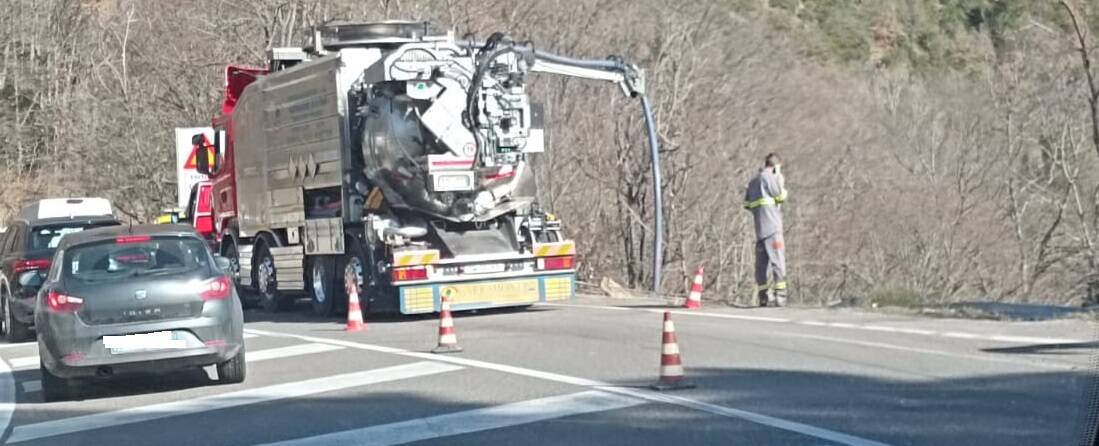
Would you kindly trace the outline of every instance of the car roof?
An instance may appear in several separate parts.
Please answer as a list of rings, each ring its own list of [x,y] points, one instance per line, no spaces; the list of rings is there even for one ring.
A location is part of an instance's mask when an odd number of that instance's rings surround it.
[[[119,237],[136,236],[183,236],[200,238],[194,229],[188,225],[176,224],[142,224],[129,226],[124,225],[101,227],[65,235],[60,242],[59,248],[92,242],[115,239]]]
[[[96,218],[114,218],[111,204],[107,199],[101,198],[51,198],[36,201],[23,207],[19,214],[19,219],[33,224],[43,220],[52,220]]]

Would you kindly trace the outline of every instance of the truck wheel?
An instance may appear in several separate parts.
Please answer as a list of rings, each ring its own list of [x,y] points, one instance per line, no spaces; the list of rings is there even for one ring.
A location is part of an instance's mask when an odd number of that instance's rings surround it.
[[[257,302],[253,290],[249,287],[242,286],[239,281],[240,269],[240,258],[237,244],[235,239],[227,236],[220,250],[222,256],[230,260],[234,284],[241,299],[242,308],[248,308],[256,306]]]
[[[310,268],[310,284],[313,311],[317,316],[330,317],[334,315],[337,309],[336,300],[340,294],[336,290],[342,283],[337,280],[335,256],[318,256],[309,258]]]
[[[22,342],[30,338],[30,327],[26,324],[22,323],[16,319],[13,313],[11,301],[11,297],[9,293],[3,294],[3,328],[6,341],[10,343],[15,343]]]
[[[270,312],[285,311],[291,309],[293,302],[292,297],[285,296],[278,288],[276,272],[274,260],[266,243],[257,243],[255,250],[256,255],[254,265],[254,280],[260,296],[260,305],[266,311]]]
[[[72,396],[72,390],[70,380],[58,377],[52,374],[40,361],[41,381],[44,402],[51,402],[69,400]]]
[[[348,292],[352,284],[356,285],[359,291],[360,308],[365,319],[369,305],[367,281],[367,274],[370,274],[369,265],[365,255],[361,247],[358,242],[352,240],[346,244],[347,248],[347,254],[343,262],[343,275],[342,279],[343,286],[341,291],[340,298],[346,307]]]
[[[244,382],[246,375],[246,368],[245,351],[243,347],[231,360],[216,365],[218,377],[218,383],[233,384]]]

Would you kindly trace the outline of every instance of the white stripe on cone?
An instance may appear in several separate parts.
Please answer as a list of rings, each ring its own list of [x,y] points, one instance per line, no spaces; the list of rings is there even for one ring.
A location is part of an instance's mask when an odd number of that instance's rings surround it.
[[[681,354],[677,343],[671,343],[669,344],[664,344],[663,347],[662,354],[667,355],[676,355]]]
[[[684,370],[682,365],[661,365],[661,378],[674,377],[680,377],[684,375]]]
[[[456,335],[454,334],[446,334],[440,336],[439,341],[439,345],[450,345],[457,344]]]
[[[443,318],[440,323],[440,326],[444,328],[454,327],[453,319],[449,317],[446,318]]]
[[[674,322],[669,320],[664,322],[664,327],[663,329],[665,333],[673,332],[675,331]]]

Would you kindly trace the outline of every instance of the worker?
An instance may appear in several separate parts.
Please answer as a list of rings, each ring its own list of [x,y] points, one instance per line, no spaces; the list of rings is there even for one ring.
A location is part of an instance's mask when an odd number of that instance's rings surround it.
[[[787,198],[787,192],[784,186],[784,178],[781,173],[781,158],[772,152],[765,157],[764,166],[749,182],[745,194],[745,208],[753,214],[754,226],[756,238],[755,251],[756,260],[755,269],[755,280],[759,306],[785,306],[787,295],[786,270],[781,206]]]

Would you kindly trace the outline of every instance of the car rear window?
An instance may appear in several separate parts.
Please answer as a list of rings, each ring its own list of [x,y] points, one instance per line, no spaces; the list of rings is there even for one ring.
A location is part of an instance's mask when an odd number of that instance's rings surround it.
[[[37,250],[56,249],[63,235],[78,232],[88,229],[105,226],[112,226],[117,224],[112,222],[91,223],[85,222],[69,223],[35,227],[30,233],[27,241],[28,245],[27,249],[32,251]]]
[[[197,238],[174,236],[151,237],[138,235],[121,237],[117,239],[69,247],[65,253],[64,268],[64,277],[89,282],[93,282],[159,275],[183,274],[197,272],[209,275],[213,271],[212,258],[205,244]]]

